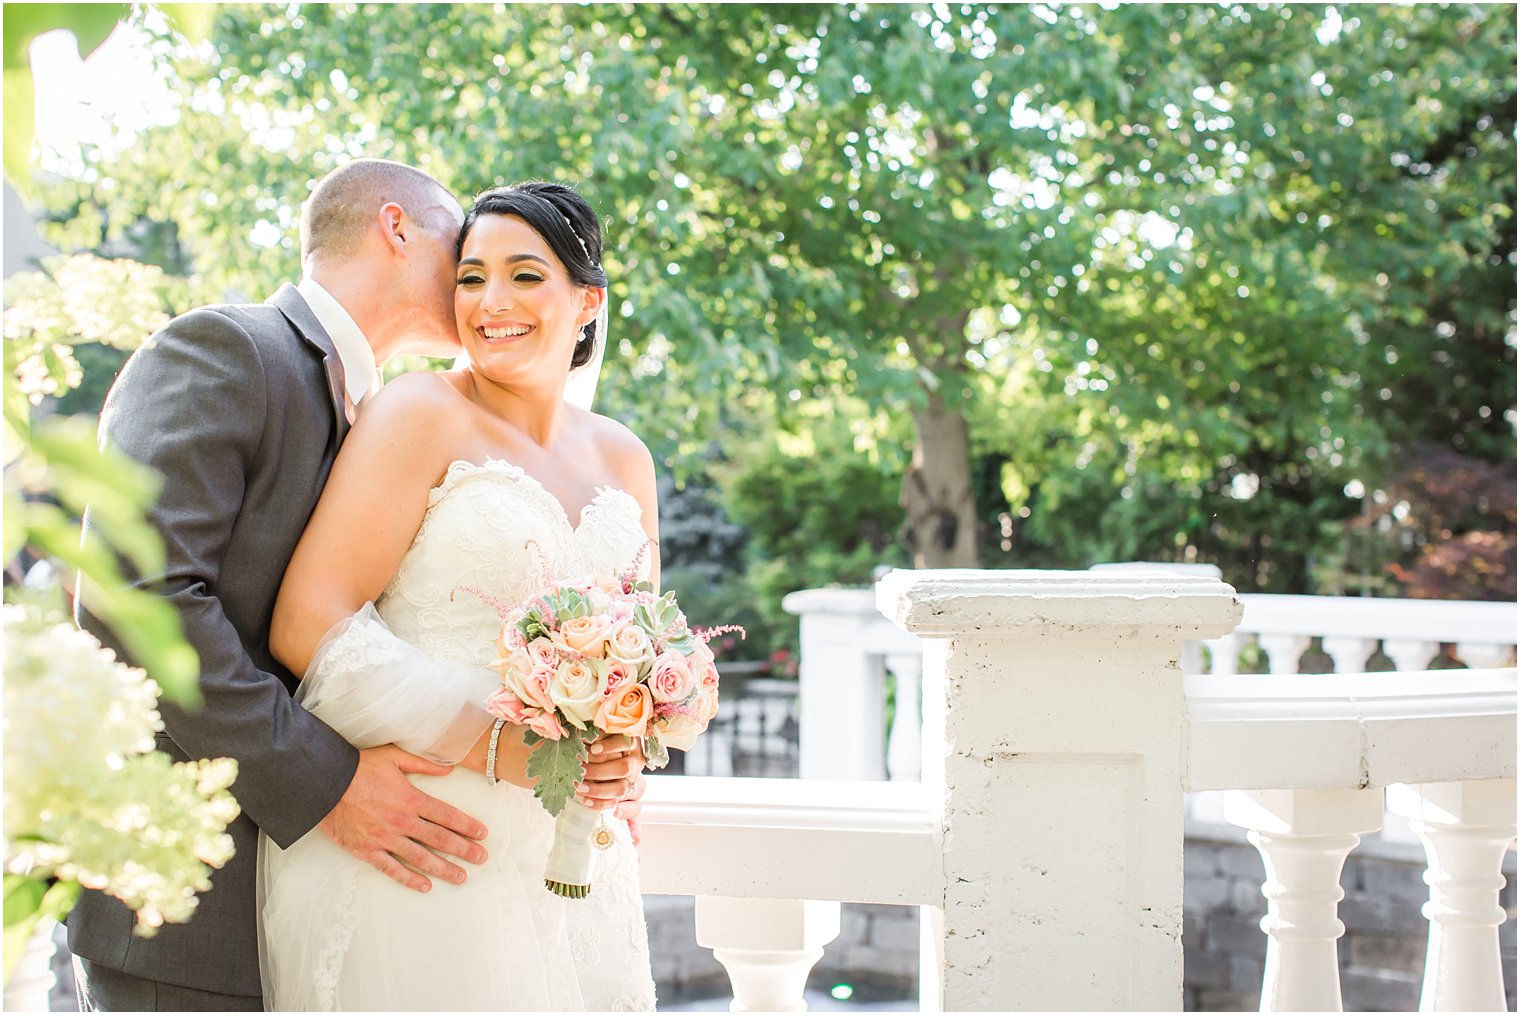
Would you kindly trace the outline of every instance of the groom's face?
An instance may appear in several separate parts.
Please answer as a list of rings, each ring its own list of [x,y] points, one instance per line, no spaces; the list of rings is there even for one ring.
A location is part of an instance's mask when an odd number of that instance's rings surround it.
[[[459,352],[460,344],[454,315],[455,247],[464,214],[457,204],[431,208],[421,223],[424,227],[420,241],[417,262],[418,277],[414,279],[419,315],[419,339],[417,353],[438,356],[451,356]]]

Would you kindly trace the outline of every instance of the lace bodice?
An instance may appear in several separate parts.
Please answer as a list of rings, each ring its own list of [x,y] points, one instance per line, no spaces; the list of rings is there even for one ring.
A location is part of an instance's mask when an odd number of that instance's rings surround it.
[[[432,489],[421,527],[376,607],[393,632],[431,655],[484,665],[496,658],[497,611],[476,592],[484,592],[504,603],[521,603],[551,582],[620,574],[637,564],[639,577],[647,576],[650,556],[638,501],[624,490],[602,486],[574,524],[559,501],[539,482],[516,465],[490,457],[481,465],[459,460],[451,464],[440,484]]]

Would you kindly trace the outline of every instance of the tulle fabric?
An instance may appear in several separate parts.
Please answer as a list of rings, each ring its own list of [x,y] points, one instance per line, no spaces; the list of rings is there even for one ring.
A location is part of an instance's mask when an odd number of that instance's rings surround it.
[[[479,773],[458,769],[443,777],[411,776],[418,787],[483,821],[491,831],[483,843],[490,856],[460,887],[434,879],[430,893],[411,892],[342,850],[316,828],[286,850],[261,836],[258,886],[265,1007],[285,1011],[624,1011],[653,1010],[655,1001],[634,849],[624,822],[608,817],[616,843],[598,856],[591,897],[563,900],[542,885],[555,822],[529,791],[503,782],[491,787]],[[483,590],[507,602],[524,599],[548,580],[622,572],[637,560],[645,544],[637,501],[621,491],[603,490],[575,524],[535,480],[507,462],[456,463],[433,494],[421,529],[384,597],[327,638],[314,664],[304,702],[316,714],[355,743],[399,742],[450,754],[449,734],[462,721],[459,694],[495,655],[496,612],[477,593]],[[428,694],[429,680],[454,689]]]
[[[351,744],[360,749],[394,743],[411,752],[447,765],[461,760],[493,721],[482,704],[500,680],[486,667],[431,657],[393,634],[372,604],[367,603],[359,612],[334,627],[320,644],[295,698],[310,711],[319,715]]]

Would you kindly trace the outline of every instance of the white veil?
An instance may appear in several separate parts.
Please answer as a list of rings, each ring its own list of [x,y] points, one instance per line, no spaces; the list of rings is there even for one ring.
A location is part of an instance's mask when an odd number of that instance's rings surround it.
[[[608,338],[608,300],[605,296],[595,324],[592,356],[589,361],[569,373],[563,397],[567,403],[587,410],[591,409],[598,384]]]

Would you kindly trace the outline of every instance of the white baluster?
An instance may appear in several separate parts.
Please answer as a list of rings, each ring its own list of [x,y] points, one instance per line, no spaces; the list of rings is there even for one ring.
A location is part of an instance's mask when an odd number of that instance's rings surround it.
[[[1235,675],[1238,671],[1238,658],[1241,647],[1241,636],[1237,634],[1230,634],[1223,637],[1205,641],[1210,653],[1210,673],[1217,675]]]
[[[1497,668],[1509,664],[1516,646],[1512,643],[1490,643],[1465,641],[1456,643],[1456,652],[1459,658],[1471,668]]]
[[[1357,673],[1366,672],[1367,662],[1377,647],[1377,639],[1345,636],[1326,636],[1322,638],[1322,650],[1332,659],[1335,673]]]
[[[839,902],[698,896],[696,900],[696,938],[699,945],[709,948],[727,970],[735,996],[729,1010],[737,1012],[764,1011],[791,1012],[807,1011],[803,990],[810,970],[822,956],[824,945],[838,937],[840,926]]]
[[[1308,648],[1311,640],[1309,635],[1291,634],[1260,634],[1259,641],[1261,648],[1268,658],[1268,672],[1274,674],[1297,674],[1299,661]]]
[[[1268,939],[1260,1009],[1264,1011],[1342,1011],[1336,942],[1346,929],[1337,916],[1337,905],[1344,896],[1339,880],[1346,856],[1360,842],[1360,833],[1378,829],[1383,819],[1383,793],[1378,789],[1236,791],[1230,794],[1225,805],[1228,821],[1250,830],[1248,837],[1263,858],[1267,878],[1263,890],[1269,909],[1260,924]]]
[[[921,676],[923,668],[922,652],[911,654],[893,654],[886,657],[887,668],[896,676],[894,721],[888,738],[886,763],[889,779],[897,781],[916,781],[920,778],[922,725],[921,704]]]
[[[1392,638],[1385,638],[1383,651],[1394,662],[1396,670],[1400,672],[1411,672],[1427,670],[1429,664],[1439,651],[1439,643],[1432,641],[1408,640]]]
[[[1438,783],[1390,787],[1389,809],[1408,818],[1424,844],[1429,864],[1425,877],[1432,895],[1421,910],[1430,923],[1425,975],[1420,1004],[1420,1011],[1507,1011],[1497,930],[1507,917],[1497,898],[1506,881],[1500,867],[1516,831],[1516,783],[1513,778],[1455,783]]]

